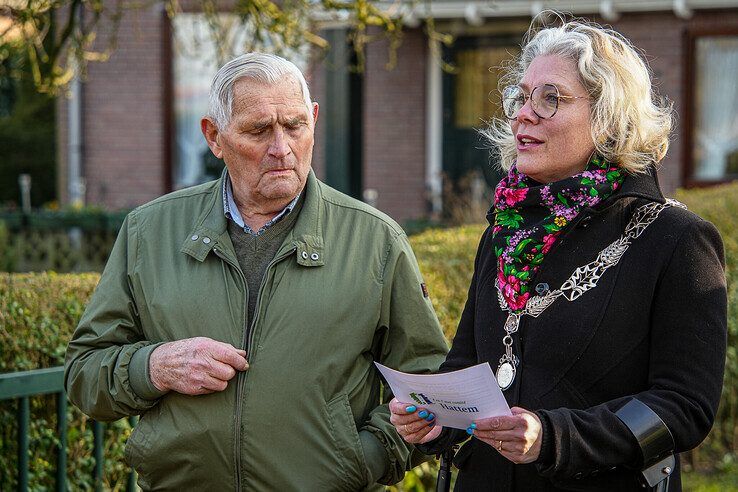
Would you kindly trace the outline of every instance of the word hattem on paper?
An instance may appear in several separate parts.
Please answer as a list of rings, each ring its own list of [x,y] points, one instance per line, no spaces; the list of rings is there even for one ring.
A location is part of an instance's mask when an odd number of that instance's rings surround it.
[[[409,395],[413,402],[424,406],[434,404],[434,403],[439,405],[443,408],[452,411],[461,412],[478,413],[479,409],[475,406],[469,407],[463,406],[465,402],[456,402],[437,400],[433,401],[427,396],[421,393],[411,393]]]
[[[433,412],[439,425],[461,429],[465,429],[475,420],[502,415],[511,415],[509,407],[488,363],[479,364],[465,369],[446,373],[429,375],[417,375],[400,372],[375,362],[377,366],[399,401],[420,406]]]

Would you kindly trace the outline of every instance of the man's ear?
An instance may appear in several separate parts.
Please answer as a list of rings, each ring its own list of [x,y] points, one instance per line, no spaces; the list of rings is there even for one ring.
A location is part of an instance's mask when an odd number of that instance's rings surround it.
[[[313,102],[313,122],[314,128],[316,124],[318,119],[319,110],[319,106],[317,102]]]
[[[201,130],[211,151],[215,157],[220,159],[223,155],[223,151],[219,143],[219,131],[217,125],[209,118],[206,117],[201,119]]]

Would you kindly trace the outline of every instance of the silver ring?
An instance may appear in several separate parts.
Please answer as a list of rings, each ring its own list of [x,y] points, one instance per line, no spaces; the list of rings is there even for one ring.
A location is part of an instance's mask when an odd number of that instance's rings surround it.
[[[497,449],[500,453],[502,450],[502,442],[503,444],[502,440],[499,440],[498,443]]]

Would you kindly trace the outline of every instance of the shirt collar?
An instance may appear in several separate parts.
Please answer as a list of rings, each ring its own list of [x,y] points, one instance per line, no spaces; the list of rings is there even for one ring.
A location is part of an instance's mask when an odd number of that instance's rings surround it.
[[[257,231],[253,231],[248,225],[246,225],[234,200],[232,185],[230,177],[227,172],[223,181],[223,207],[226,218],[231,220],[244,230],[244,232],[255,235],[260,235],[267,229],[281,220],[292,212],[300,197],[299,193],[281,212],[271,219]]]

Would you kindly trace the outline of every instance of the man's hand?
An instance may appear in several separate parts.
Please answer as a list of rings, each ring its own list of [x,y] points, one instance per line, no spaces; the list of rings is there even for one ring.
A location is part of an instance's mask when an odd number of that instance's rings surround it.
[[[399,402],[395,397],[390,402],[389,407],[391,414],[390,421],[395,427],[399,435],[407,442],[413,444],[422,444],[430,441],[439,436],[443,428],[442,426],[435,426],[435,415],[428,411],[415,405]]]
[[[224,390],[227,386],[227,382],[235,376],[237,371],[243,371],[249,368],[245,358],[246,352],[236,348],[229,344],[217,341],[204,337],[195,337],[162,344],[151,353],[149,364],[151,380],[155,387],[161,391],[173,391],[184,394],[193,395],[205,394]]]
[[[505,416],[493,417],[476,421],[467,431],[475,437],[496,449],[500,454],[512,462],[517,464],[530,463],[536,460],[540,454],[542,437],[542,425],[536,414],[519,407],[511,407],[512,416]]]

